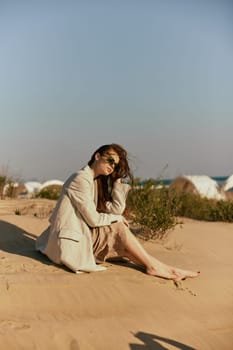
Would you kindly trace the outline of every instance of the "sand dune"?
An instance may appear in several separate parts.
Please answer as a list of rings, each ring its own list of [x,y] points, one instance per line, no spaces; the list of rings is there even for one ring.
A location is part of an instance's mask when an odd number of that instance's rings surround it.
[[[201,277],[184,281],[176,287],[173,282],[148,276],[126,263],[106,263],[108,269],[102,272],[76,275],[64,268],[55,265],[34,249],[35,239],[48,224],[48,219],[36,217],[31,214],[19,216],[3,212],[3,200],[0,207],[0,276],[1,282],[0,349],[21,350],[33,349],[80,350],[129,350],[170,349],[231,350],[233,342],[233,261],[232,255],[233,235],[233,224],[200,222],[185,219],[183,228],[178,227],[162,242],[144,242],[147,249],[161,260],[182,267],[201,270]]]

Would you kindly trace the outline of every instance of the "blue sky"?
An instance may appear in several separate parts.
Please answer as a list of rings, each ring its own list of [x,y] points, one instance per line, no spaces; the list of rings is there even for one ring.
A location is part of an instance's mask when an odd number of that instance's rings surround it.
[[[27,180],[34,179],[41,181],[52,179],[64,180],[71,173],[86,164],[94,150],[104,143],[118,142],[128,150],[135,176],[143,178],[155,178],[161,175],[168,179],[182,174],[218,176],[233,174],[233,136],[233,5],[231,1],[200,0],[129,0],[23,1],[0,0],[0,170],[7,169],[11,175]]]

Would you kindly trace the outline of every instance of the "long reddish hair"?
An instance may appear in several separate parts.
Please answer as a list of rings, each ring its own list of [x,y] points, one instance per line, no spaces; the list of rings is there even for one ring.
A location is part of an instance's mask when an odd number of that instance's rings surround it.
[[[128,161],[128,156],[126,150],[121,146],[117,144],[113,143],[111,144],[103,145],[96,150],[93,154],[88,164],[90,167],[94,163],[96,154],[99,153],[101,156],[108,155],[109,152],[113,151],[117,154],[119,158],[119,162],[117,166],[111,174],[107,176],[101,175],[97,178],[98,190],[98,197],[97,210],[100,212],[106,212],[106,202],[112,200],[111,194],[114,182],[119,178],[128,178],[132,184],[133,182],[133,177]]]

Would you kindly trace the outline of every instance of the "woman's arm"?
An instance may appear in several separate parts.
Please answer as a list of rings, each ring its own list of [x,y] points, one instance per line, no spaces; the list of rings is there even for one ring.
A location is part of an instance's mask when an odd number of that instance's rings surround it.
[[[130,185],[123,183],[121,183],[121,179],[117,179],[114,184],[113,186],[112,195],[112,199],[111,203],[110,201],[106,203],[106,208],[108,213],[116,214],[120,215],[124,212],[126,204],[126,201],[127,195],[131,187]]]
[[[98,227],[102,226],[109,225],[113,222],[122,221],[123,217],[120,215],[114,215],[114,213],[110,214],[106,213],[100,213],[96,210],[96,206],[94,202],[93,190],[93,186],[92,179],[87,178],[84,173],[79,173],[67,187],[65,192],[71,201],[73,206],[81,215],[88,226],[93,227]]]

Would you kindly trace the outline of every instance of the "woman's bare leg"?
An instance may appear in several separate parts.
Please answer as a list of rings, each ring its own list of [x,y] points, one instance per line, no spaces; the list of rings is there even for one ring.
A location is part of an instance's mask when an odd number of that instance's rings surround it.
[[[198,276],[198,272],[195,272],[181,269],[171,266],[166,265],[146,252],[144,248],[137,239],[132,233],[126,225],[122,224],[121,225],[120,229],[124,229],[126,236],[126,257],[138,265],[145,266],[147,274],[177,281],[181,280],[188,277],[194,277]]]
[[[136,238],[128,229],[127,231],[126,238],[126,257],[127,257],[136,264],[139,265],[144,266],[146,269],[146,273],[150,275],[156,276],[168,279],[174,279],[174,280],[178,277],[169,267],[162,263],[158,260],[150,256]]]

